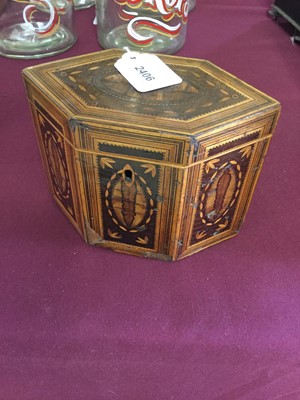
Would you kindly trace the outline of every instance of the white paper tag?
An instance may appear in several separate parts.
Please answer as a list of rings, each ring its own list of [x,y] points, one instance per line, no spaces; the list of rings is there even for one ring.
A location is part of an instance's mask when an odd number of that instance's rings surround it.
[[[120,72],[135,89],[140,92],[147,92],[178,84],[182,82],[182,79],[159,58],[154,54],[129,51],[123,54],[123,55],[115,64],[116,69]]]

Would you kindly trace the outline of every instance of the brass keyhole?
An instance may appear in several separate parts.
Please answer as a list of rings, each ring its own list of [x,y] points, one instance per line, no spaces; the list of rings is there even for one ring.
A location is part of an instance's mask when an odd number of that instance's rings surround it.
[[[131,170],[128,169],[124,171],[124,175],[126,183],[127,182],[131,182],[132,180],[132,175],[133,175]]]

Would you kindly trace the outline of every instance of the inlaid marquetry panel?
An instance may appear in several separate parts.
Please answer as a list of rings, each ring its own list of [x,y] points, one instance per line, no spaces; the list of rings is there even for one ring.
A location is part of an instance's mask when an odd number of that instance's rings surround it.
[[[76,219],[74,205],[73,197],[71,189],[70,177],[67,162],[64,139],[63,138],[63,128],[56,119],[51,116],[41,105],[36,102],[36,114],[39,125],[40,137],[40,141],[43,150],[45,163],[54,196],[60,204],[74,220]]]
[[[196,200],[198,205],[196,211],[191,240],[191,245],[202,241],[231,228],[232,221],[247,174],[249,165],[255,145],[254,144],[208,161],[204,164],[202,169],[201,186],[198,196]]]
[[[97,159],[98,165],[98,172],[99,186],[102,208],[102,221],[105,240],[111,240],[123,243],[154,249],[157,208],[157,201],[159,185],[160,168],[155,165],[132,162],[99,156]]]
[[[121,105],[122,111],[135,114],[145,115],[145,114],[177,119],[187,120],[205,114],[213,114],[222,109],[226,109],[247,101],[248,97],[227,84],[199,68],[194,67],[184,68],[177,66],[172,67],[179,76],[184,78],[183,82],[175,87],[168,87],[157,91],[153,91],[142,95],[133,88],[115,68],[111,59],[87,64],[54,72],[54,76],[70,91],[76,95],[87,106],[118,111]]]

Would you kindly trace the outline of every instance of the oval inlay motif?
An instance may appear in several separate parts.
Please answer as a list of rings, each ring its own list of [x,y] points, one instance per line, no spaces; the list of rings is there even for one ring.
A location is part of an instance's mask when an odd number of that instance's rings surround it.
[[[219,172],[215,176],[210,185],[207,185],[201,199],[202,201],[200,205],[200,215],[203,222],[210,225],[221,219],[222,217],[234,203],[239,192],[240,182],[241,176],[237,172],[237,165],[233,165],[229,163]]]
[[[205,90],[198,84],[186,80],[175,87],[165,88],[159,91],[153,91],[146,93],[142,97],[121,75],[111,70],[99,73],[93,77],[93,84],[101,91],[113,97],[131,102],[138,102],[136,103],[152,106],[164,106],[169,107],[173,105],[181,105],[184,103],[192,103],[198,100],[204,96]],[[171,91],[172,96],[169,95]]]
[[[49,162],[55,179],[58,187],[57,188],[60,192],[63,195],[67,190],[68,186],[67,184],[68,180],[67,178],[65,168],[64,170],[63,160],[57,147],[57,143],[52,138],[48,141],[47,145],[49,157]]]
[[[138,228],[146,219],[146,223],[150,222],[149,217],[153,214],[151,205],[147,199],[146,193],[148,188],[139,177],[138,175],[128,163],[119,173],[113,175],[107,186],[111,189],[106,191],[106,196],[108,204],[114,212],[115,216],[114,222],[123,229],[131,231]],[[108,199],[110,196],[110,202]]]

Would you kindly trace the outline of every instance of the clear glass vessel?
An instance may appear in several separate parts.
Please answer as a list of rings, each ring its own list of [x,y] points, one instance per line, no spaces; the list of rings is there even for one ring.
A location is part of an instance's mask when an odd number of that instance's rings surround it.
[[[73,0],[74,2],[74,6],[75,10],[79,10],[83,9],[88,8],[95,5],[95,1],[93,0]]]
[[[188,0],[189,2],[189,12],[190,12],[195,8],[196,4],[196,0]]]
[[[181,48],[184,44],[186,36],[188,9],[188,0],[96,0],[97,29],[98,40],[102,48],[120,48],[138,51],[172,54]]]
[[[75,42],[77,37],[74,31],[73,22],[73,0],[6,0],[5,5],[0,13],[0,55],[13,58],[40,58],[53,55],[64,51],[71,47]]]

